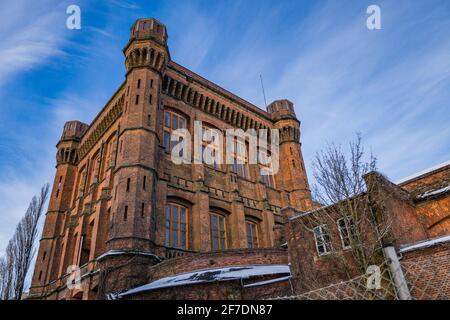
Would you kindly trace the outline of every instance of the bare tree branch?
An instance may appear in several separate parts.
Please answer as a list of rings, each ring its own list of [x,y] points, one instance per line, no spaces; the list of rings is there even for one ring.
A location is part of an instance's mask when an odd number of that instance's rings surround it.
[[[21,299],[25,283],[25,280],[35,253],[35,244],[37,236],[37,228],[39,220],[42,215],[44,206],[48,196],[49,186],[47,183],[41,190],[40,196],[33,198],[24,216],[17,226],[14,236],[10,241],[6,250],[6,259],[1,260],[0,267],[1,284],[0,285],[1,293],[0,298],[5,300],[10,299],[20,300]]]

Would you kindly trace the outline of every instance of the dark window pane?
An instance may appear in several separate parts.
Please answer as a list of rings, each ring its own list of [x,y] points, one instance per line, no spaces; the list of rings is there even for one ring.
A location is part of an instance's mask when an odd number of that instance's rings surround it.
[[[170,151],[170,133],[166,131],[164,131],[163,144],[166,151]]]
[[[186,223],[186,209],[184,207],[180,207],[180,222],[182,223]]]
[[[170,127],[170,114],[169,112],[165,112],[165,125],[166,127]]]
[[[178,128],[178,116],[177,116],[173,114],[172,115],[172,129],[174,129],[174,130]]]

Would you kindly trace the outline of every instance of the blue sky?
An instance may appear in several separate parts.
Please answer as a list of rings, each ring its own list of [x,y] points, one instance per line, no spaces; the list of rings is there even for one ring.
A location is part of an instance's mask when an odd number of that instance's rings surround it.
[[[316,152],[330,142],[346,144],[358,132],[362,133],[366,147],[379,157],[379,169],[394,181],[450,159],[450,2],[417,0],[401,1],[362,0],[348,1],[170,1],[133,1],[129,0],[93,1],[34,1],[17,0],[2,2],[0,9],[0,209],[0,255],[32,197],[44,183],[53,181],[56,145],[65,121],[77,119],[89,123],[124,79],[124,59],[121,51],[127,41],[130,27],[137,17],[155,17],[167,25],[172,59],[261,107],[264,103],[258,75],[263,74],[268,101],[286,97],[294,102],[297,115],[302,122],[303,152],[308,169]],[[66,30],[66,7],[71,4],[80,5],[82,15],[82,30]],[[371,4],[380,5],[382,17],[382,30],[369,31],[366,27],[366,8]]]

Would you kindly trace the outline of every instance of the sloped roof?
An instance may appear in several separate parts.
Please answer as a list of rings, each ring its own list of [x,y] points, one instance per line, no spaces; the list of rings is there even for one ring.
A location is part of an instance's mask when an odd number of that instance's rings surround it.
[[[246,266],[240,266],[219,268],[200,270],[196,271],[163,278],[142,286],[127,291],[119,295],[121,297],[152,290],[180,286],[214,282],[226,281],[243,279],[247,279],[252,277],[270,275],[290,275],[291,273],[288,265],[248,265]]]

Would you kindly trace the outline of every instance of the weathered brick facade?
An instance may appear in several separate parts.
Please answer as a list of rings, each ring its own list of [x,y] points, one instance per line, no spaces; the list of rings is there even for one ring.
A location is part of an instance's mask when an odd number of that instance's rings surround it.
[[[66,299],[88,299],[103,298],[110,292],[120,292],[145,283],[152,279],[146,273],[151,266],[178,256],[214,251],[211,234],[211,214],[218,215],[224,222],[224,241],[221,245],[221,252],[247,248],[251,237],[251,246],[262,248],[278,247],[284,241],[282,229],[285,219],[279,209],[288,206],[305,211],[313,207],[300,145],[300,123],[296,117],[292,103],[286,100],[275,101],[264,111],[172,61],[167,44],[166,27],[155,19],[139,19],[132,28],[130,40],[124,49],[126,72],[125,80],[90,125],[74,121],[66,123],[61,139],[57,145],[57,160],[56,173],[32,282],[29,298]],[[222,130],[231,128],[250,129],[280,129],[280,169],[271,185],[261,182],[259,165],[249,165],[244,176],[232,170],[231,165],[221,165],[215,168],[208,165],[174,165],[165,147],[164,132],[169,127],[183,126],[193,133],[195,121],[202,121],[204,125]],[[67,288],[68,270],[71,265],[81,267],[82,290]],[[271,260],[269,255],[259,263],[268,264]],[[169,210],[170,222],[167,222],[166,210]],[[184,263],[195,264],[196,258]],[[241,252],[237,257],[246,257]]]
[[[30,291],[29,299],[101,299],[111,297],[130,299],[257,299],[296,294],[351,278],[362,273],[350,249],[344,247],[335,216],[329,216],[329,234],[332,240],[332,252],[320,256],[312,229],[316,226],[305,227],[305,220],[321,215],[325,210],[312,201],[300,143],[300,124],[295,115],[293,104],[287,100],[274,101],[264,111],[172,61],[170,57],[165,26],[154,19],[140,19],[132,26],[130,39],[124,50],[127,78],[89,126],[74,120],[65,124],[62,136],[57,145],[56,173]],[[405,245],[448,235],[450,230],[450,163],[411,178],[396,185],[377,173],[366,174],[367,192],[356,197],[370,204],[361,213],[389,225],[389,232],[383,235],[379,246],[394,246],[398,250]],[[249,164],[242,173],[232,165],[176,164],[172,162],[166,133],[181,126],[194,135],[194,121],[201,121],[206,127],[218,129],[278,129],[280,134],[280,169],[271,182],[260,178],[260,165]],[[449,244],[440,245],[404,252],[403,261],[410,261],[409,277],[420,287],[425,280],[443,288],[444,295],[450,296],[449,281]],[[221,268],[286,266],[290,265],[289,276],[277,278],[277,274],[257,274],[218,281],[208,281],[140,291],[136,294],[122,295],[132,289],[192,272],[220,273]],[[415,277],[417,264],[428,270],[437,270],[438,276],[432,279]],[[364,243],[376,243],[374,232],[364,232]],[[81,275],[81,287],[70,285],[73,275]],[[362,230],[373,231],[368,221],[362,223]],[[379,256],[370,257],[377,264]]]

